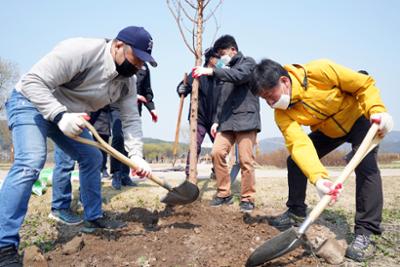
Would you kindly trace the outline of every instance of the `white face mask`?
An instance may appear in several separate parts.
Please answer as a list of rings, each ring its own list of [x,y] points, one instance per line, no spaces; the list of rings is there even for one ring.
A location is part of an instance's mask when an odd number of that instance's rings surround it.
[[[224,65],[228,65],[232,58],[228,55],[224,55],[220,57],[220,59]]]
[[[290,96],[288,94],[284,94],[282,88],[282,93],[280,97],[277,102],[274,103],[271,107],[275,109],[278,109],[285,110],[289,107],[290,103]]]

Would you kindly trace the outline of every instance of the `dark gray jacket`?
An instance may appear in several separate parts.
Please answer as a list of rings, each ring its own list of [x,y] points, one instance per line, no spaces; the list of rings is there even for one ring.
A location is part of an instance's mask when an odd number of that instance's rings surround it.
[[[215,122],[219,124],[218,131],[234,131],[236,132],[254,130],[260,131],[261,127],[260,114],[259,97],[254,95],[251,91],[249,82],[251,73],[256,64],[253,58],[244,56],[240,51],[238,54],[234,56],[228,66],[230,68],[218,68],[214,70],[214,75],[220,84],[216,87],[221,88],[221,94],[219,98],[219,102]]]

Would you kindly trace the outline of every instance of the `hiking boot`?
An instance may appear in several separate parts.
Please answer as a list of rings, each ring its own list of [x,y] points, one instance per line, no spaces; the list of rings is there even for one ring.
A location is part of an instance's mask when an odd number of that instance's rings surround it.
[[[348,247],[346,251],[346,257],[351,259],[355,261],[361,262],[371,258],[374,256],[376,249],[375,244],[370,240],[369,236],[358,234],[352,242]]]
[[[217,196],[211,201],[210,205],[215,207],[223,205],[228,205],[233,204],[233,198],[232,196],[224,197],[217,197]]]
[[[129,175],[125,175],[127,176],[123,176],[121,179],[121,182],[122,186],[125,186],[134,187],[138,185],[130,179],[132,178],[129,177]]]
[[[85,222],[81,231],[87,233],[91,233],[97,230],[105,229],[108,230],[113,230],[122,228],[127,226],[126,222],[122,222],[117,220],[113,220],[102,217],[94,220],[83,221]]]
[[[102,178],[110,178],[110,176],[106,169],[105,168],[102,172]]]
[[[77,225],[83,222],[82,217],[77,214],[73,213],[71,209],[59,209],[55,210],[56,209],[52,210],[48,216],[49,218],[61,223],[68,225]]]
[[[112,175],[112,187],[116,190],[121,190],[122,184],[121,177],[119,173],[117,172]]]
[[[17,249],[12,245],[4,247],[2,247],[0,249],[0,267],[23,267],[21,258],[18,253]]]
[[[241,212],[250,213],[254,210],[255,206],[256,205],[252,202],[245,201],[241,201],[240,204],[240,210]]]
[[[270,225],[275,227],[280,230],[284,230],[288,229],[292,226],[298,226],[304,221],[305,217],[301,216],[297,216],[288,210],[287,211],[269,221]]]

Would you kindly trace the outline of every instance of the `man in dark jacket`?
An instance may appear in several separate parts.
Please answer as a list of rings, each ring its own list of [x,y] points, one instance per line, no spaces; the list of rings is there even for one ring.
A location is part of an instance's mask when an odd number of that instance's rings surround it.
[[[151,87],[150,76],[150,72],[149,68],[147,64],[144,64],[143,68],[137,72],[136,77],[137,75],[137,86],[138,106],[139,114],[142,115],[142,105],[144,105],[148,110],[152,118],[152,121],[156,123],[158,120],[158,115],[156,111],[154,102],[153,101],[154,95]]]
[[[223,204],[232,204],[232,199],[230,188],[230,175],[227,165],[226,158],[235,142],[238,142],[239,157],[241,169],[242,181],[240,208],[242,212],[251,212],[254,208],[255,181],[253,148],[256,142],[256,135],[261,129],[261,124],[259,110],[259,98],[251,92],[249,82],[252,71],[255,65],[254,59],[244,56],[238,49],[237,43],[233,37],[229,35],[225,35],[217,39],[213,47],[220,57],[225,66],[221,68],[206,68],[198,66],[193,69],[193,77],[197,78],[203,75],[213,76],[219,81],[221,88],[221,94],[214,123],[211,130],[212,134],[215,134],[215,140],[212,152],[212,158],[216,174],[218,190],[217,195],[210,204],[213,206],[219,206]]]
[[[212,76],[203,76],[199,78],[200,82],[199,89],[198,120],[197,127],[197,159],[201,151],[201,146],[203,142],[205,135],[208,134],[212,142],[214,142],[214,135],[211,134],[211,128],[213,124],[215,115],[217,111],[218,97],[220,92],[216,88],[216,79]],[[219,57],[215,51],[211,48],[207,49],[204,54],[205,60],[204,67],[214,68],[217,62]],[[177,88],[177,92],[179,96],[184,95],[184,97],[191,93],[192,89],[193,78],[190,75],[186,85],[182,80]],[[188,153],[185,171],[186,177],[190,176],[189,175],[190,163],[190,154]],[[190,111],[188,117],[190,119]]]

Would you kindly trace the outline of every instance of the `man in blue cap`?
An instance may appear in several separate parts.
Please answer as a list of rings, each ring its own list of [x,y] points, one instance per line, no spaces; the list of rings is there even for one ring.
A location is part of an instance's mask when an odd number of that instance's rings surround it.
[[[32,187],[46,161],[46,137],[52,138],[54,142],[70,156],[78,162],[80,169],[80,182],[81,198],[84,209],[84,230],[93,231],[99,228],[113,229],[123,227],[124,223],[104,218],[102,210],[100,173],[102,156],[97,148],[77,142],[72,138],[76,136],[92,139],[83,121],[89,118],[87,114],[112,103],[119,108],[123,127],[125,146],[129,156],[140,168],[135,172],[140,176],[150,176],[151,168],[142,157],[142,135],[141,122],[137,108],[136,81],[135,73],[147,62],[153,66],[158,65],[151,55],[153,42],[149,33],[142,27],[129,26],[120,31],[115,40],[82,38],[67,39],[59,44],[36,64],[18,82],[6,103],[9,128],[12,132],[15,155],[15,160],[0,190],[0,266],[23,266],[17,251],[19,243],[19,230],[26,214]]]

